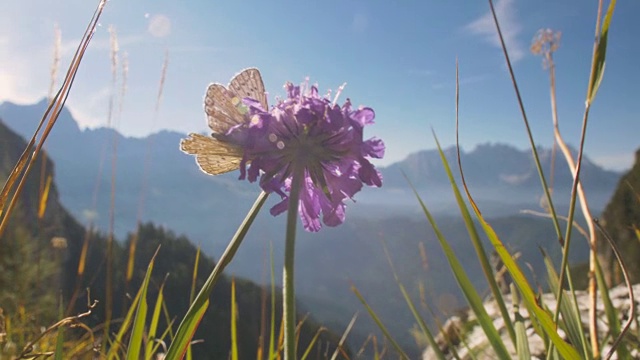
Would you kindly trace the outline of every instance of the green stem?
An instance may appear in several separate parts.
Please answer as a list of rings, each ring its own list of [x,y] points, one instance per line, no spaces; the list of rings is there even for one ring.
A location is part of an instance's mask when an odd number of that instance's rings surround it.
[[[300,191],[304,183],[304,167],[299,166],[295,166],[293,173],[289,201],[287,216],[287,222],[285,248],[285,254],[283,274],[283,305],[284,327],[284,338],[285,360],[296,360],[296,348],[295,331],[296,327],[295,306],[294,273],[295,243],[296,230]]]

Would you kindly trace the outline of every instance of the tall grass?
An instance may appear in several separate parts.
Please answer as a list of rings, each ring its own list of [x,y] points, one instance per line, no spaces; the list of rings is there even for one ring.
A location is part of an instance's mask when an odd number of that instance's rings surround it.
[[[10,218],[25,185],[26,180],[43,149],[44,144],[62,109],[72,87],[76,74],[81,63],[85,52],[90,43],[107,0],[100,0],[92,17],[91,18],[67,71],[62,86],[54,96],[52,90],[55,85],[55,75],[58,69],[59,39],[59,32],[56,30],[56,44],[54,48],[54,60],[51,72],[51,88],[49,92],[50,103],[21,156],[7,178],[0,192],[0,238],[4,234],[8,226]],[[40,350],[43,343],[55,347],[53,343],[45,341],[52,332],[72,323],[82,327],[77,320],[90,314],[93,305],[90,303],[88,313],[66,318],[46,329],[32,339],[27,340],[23,338],[19,343],[26,344],[21,351],[17,351],[16,344],[9,339],[7,343],[3,340],[14,338],[14,331],[21,332],[21,327],[14,328],[12,319],[18,319],[26,316],[24,307],[20,307],[20,313],[15,316],[3,316],[0,328],[0,337],[3,341],[3,345],[9,348],[9,352],[15,354],[18,358],[48,355]],[[49,192],[42,177],[37,215],[41,219],[46,209],[47,199]],[[41,166],[42,174],[46,173],[46,168]],[[40,348],[34,348],[37,342]],[[50,184],[50,179],[45,182]]]
[[[420,196],[416,196],[437,236],[458,282],[492,349],[490,357],[507,358],[514,356],[524,359],[531,356],[527,337],[523,330],[523,319],[518,309],[518,303],[522,300],[531,320],[533,328],[540,338],[545,339],[545,353],[547,359],[557,358],[570,359],[599,359],[603,357],[602,350],[603,343],[598,332],[597,305],[597,288],[604,294],[608,291],[603,280],[598,281],[598,260],[595,252],[597,239],[593,220],[580,179],[580,173],[589,112],[603,77],[609,28],[616,3],[612,0],[602,22],[602,0],[598,5],[598,16],[596,22],[596,33],[578,152],[575,161],[559,131],[555,87],[555,66],[552,55],[558,48],[559,35],[547,30],[538,34],[532,47],[532,51],[543,56],[545,66],[549,69],[552,115],[555,142],[559,147],[574,178],[571,194],[569,212],[566,218],[566,230],[562,233],[559,221],[560,217],[556,212],[551,195],[551,188],[542,169],[516,78],[491,0],[489,4],[504,53],[505,59],[517,98],[546,201],[545,205],[556,230],[563,255],[558,275],[547,257],[547,269],[551,288],[556,294],[557,305],[554,310],[542,303],[524,276],[522,271],[483,216],[467,187],[458,149],[458,164],[465,193],[475,216],[516,285],[512,290],[513,317],[505,311],[505,296],[494,289],[493,277],[487,274],[486,255],[479,242],[475,229],[443,152],[439,151],[471,239],[483,268],[494,298],[500,309],[514,352],[510,354],[505,352],[506,340],[498,334],[477,295],[477,291],[471,285],[460,262],[452,251]],[[590,250],[589,267],[589,299],[588,338],[582,330],[583,323],[579,312],[575,289],[568,261],[569,250],[574,222],[577,198],[587,224],[587,237]],[[602,295],[610,324],[606,339],[611,344],[604,358],[610,358],[616,352],[620,358],[630,358],[630,353],[623,339],[628,326],[621,331],[618,320],[621,316],[606,295]],[[444,358],[429,329],[423,329],[436,358]],[[561,338],[557,332],[559,328],[565,329],[569,342]],[[459,86],[456,86],[456,104],[459,104]],[[631,302],[631,317],[635,317],[633,311],[635,304]],[[629,298],[633,299],[632,290],[629,286]],[[404,295],[401,282],[395,279]],[[565,281],[569,286],[568,290],[564,288]],[[456,109],[456,125],[459,114]],[[411,309],[409,298],[405,295]],[[636,351],[640,344],[635,344]],[[480,349],[470,351],[485,351]]]
[[[0,193],[0,236],[3,234],[8,224],[9,217],[25,184],[26,178],[35,163],[40,152],[65,103],[71,89],[74,79],[86,50],[92,38],[102,12],[107,0],[100,0],[98,5],[91,19],[78,48],[67,71],[63,84],[52,100],[22,155],[7,179]],[[41,135],[40,132],[46,121],[46,126]],[[40,137],[36,145],[36,139],[38,139],[38,134]]]

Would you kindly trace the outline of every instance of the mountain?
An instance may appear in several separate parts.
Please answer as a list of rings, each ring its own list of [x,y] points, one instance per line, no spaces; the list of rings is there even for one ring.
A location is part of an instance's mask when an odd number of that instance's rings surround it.
[[[640,244],[637,229],[640,224],[640,149],[635,153],[635,161],[633,166],[620,180],[610,201],[606,207],[601,217],[601,224],[620,250],[632,282],[636,283],[640,281]],[[611,247],[600,233],[598,244],[598,253],[599,259],[609,285],[615,285],[623,282],[623,277]]]
[[[90,300],[100,301],[86,319],[88,327],[97,329],[105,322],[106,277],[105,261],[108,238],[102,233],[85,230],[61,205],[56,182],[51,183],[44,216],[38,217],[41,178],[40,169],[44,169],[43,180],[54,174],[54,163],[44,154],[28,177],[16,207],[10,218],[10,224],[0,241],[0,295],[4,315],[11,318],[13,331],[6,336],[20,349],[32,335],[26,334],[27,327],[34,328],[33,334],[39,334],[43,326],[49,326],[59,319],[58,296],[63,296],[69,314],[84,313]],[[172,321],[173,330],[190,305],[190,291],[194,261],[198,250],[188,238],[179,236],[161,227],[149,223],[141,224],[135,234],[137,242],[132,283],[125,283],[124,271],[130,243],[135,235],[130,233],[122,243],[113,242],[113,317],[120,320],[124,315],[131,295],[141,284],[149,261],[161,244],[149,290],[149,299],[155,299],[161,284],[164,288],[165,316],[161,316],[158,333],[162,334]],[[231,347],[231,279],[223,275],[212,290],[210,305],[194,337],[198,342],[193,347],[194,359],[228,358]],[[238,323],[237,328],[240,358],[252,358],[257,353],[261,335],[269,325],[270,293],[263,287],[245,279],[236,279]],[[320,360],[324,351],[332,353],[340,339],[325,327],[321,327],[311,316],[301,325],[299,338],[300,356],[318,332],[318,338],[310,354]],[[26,141],[0,121],[0,181],[4,182],[26,146]],[[211,256],[200,256],[195,282],[198,289],[202,286],[215,264]],[[85,268],[80,276],[77,272],[85,240],[88,247]],[[276,309],[281,309],[281,296],[276,294]],[[280,310],[276,310],[276,318],[281,319]],[[268,345],[268,335],[261,340]],[[24,325],[21,318],[27,319]],[[23,312],[21,316],[13,315]]]
[[[68,111],[64,108],[46,143],[45,149],[56,162],[58,168],[57,181],[59,185],[61,200],[83,224],[93,220],[97,227],[104,230],[108,229],[112,170],[112,146],[115,141],[117,147],[116,168],[115,231],[122,238],[141,221],[152,221],[188,235],[197,242],[209,244],[212,233],[223,235],[222,239],[218,239],[216,250],[220,250],[233,231],[229,226],[229,218],[241,219],[257,194],[256,188],[235,180],[238,175],[228,174],[214,178],[201,173],[191,158],[178,150],[178,144],[183,135],[173,132],[163,131],[143,139],[124,137],[112,129],[102,128],[81,130]],[[7,125],[26,138],[30,138],[46,108],[45,100],[33,105],[21,106],[6,102],[0,105],[0,116]],[[213,214],[205,219],[195,218],[195,214]],[[141,197],[144,205],[141,217],[138,212]],[[216,209],[223,209],[225,216],[216,216]],[[207,252],[211,253],[212,248],[205,246]]]
[[[33,171],[26,179],[23,192],[19,196],[13,211],[8,219],[8,225],[0,240],[0,297],[5,314],[15,314],[19,304],[32,311],[33,321],[43,321],[47,326],[57,319],[57,305],[58,290],[68,288],[75,279],[61,271],[68,263],[68,249],[76,247],[82,240],[84,232],[60,203],[57,186],[54,182],[50,186],[44,214],[40,218],[39,213],[41,186],[54,172],[52,161],[45,156],[37,161],[35,168],[39,171]],[[4,184],[25,148],[26,144],[22,138],[0,122],[0,182]],[[53,239],[66,239],[57,246]],[[14,327],[20,328],[19,318]],[[39,169],[44,169],[42,176]]]
[[[115,217],[115,231],[121,238],[141,221],[153,221],[185,234],[201,244],[207,253],[217,253],[221,251],[259,192],[258,187],[245,181],[238,181],[236,172],[213,177],[200,172],[193,158],[178,151],[178,144],[185,135],[176,132],[162,131],[144,138],[126,138],[110,128],[80,129],[68,111],[64,108],[46,144],[46,149],[57,164],[59,171],[57,177],[62,201],[78,219],[84,222],[94,221],[100,229],[108,229],[113,143],[117,142]],[[510,215],[523,208],[538,207],[542,192],[529,151],[521,151],[511,146],[502,144],[484,144],[469,152],[462,152],[462,162],[470,189],[486,215]],[[415,199],[402,173],[403,171],[418,190],[432,205],[432,211],[455,213],[454,201],[437,150],[425,150],[408,156],[405,160],[380,169],[385,180],[382,189],[364,188],[349,211],[349,216],[375,216],[386,217],[399,214],[416,214]],[[591,207],[596,214],[603,209],[611,194],[619,177],[618,173],[605,170],[584,158],[582,178]],[[0,116],[7,125],[23,136],[30,138],[47,106],[44,100],[34,105],[18,105],[8,102],[0,104]],[[558,159],[555,172],[554,193],[558,203],[567,202],[571,178],[566,166]],[[539,149],[542,164],[549,179],[550,150]],[[446,148],[445,152],[458,178],[454,148]]]
[[[363,308],[349,288],[352,283],[364,294],[404,345],[415,348],[409,330],[414,322],[391,276],[381,240],[385,241],[401,279],[419,300],[417,284],[422,284],[433,296],[428,303],[446,313],[456,307],[464,305],[436,240],[402,174],[401,169],[414,184],[432,212],[436,214],[443,232],[468,268],[474,283],[483,286],[482,276],[474,262],[475,258],[437,151],[429,150],[409,155],[404,161],[380,169],[385,182],[381,189],[365,188],[349,206],[346,224],[336,228],[326,228],[316,234],[299,232],[296,248],[297,290],[300,305],[328,325],[343,329],[353,314]],[[115,136],[118,147],[115,208],[117,233],[122,234],[136,228],[139,200],[144,187],[144,211],[140,221],[152,221],[181,234],[185,234],[210,255],[220,254],[260,191],[256,185],[237,181],[237,172],[213,177],[200,173],[192,157],[182,154],[178,149],[179,140],[185,135],[166,131],[141,139],[123,137],[111,129],[80,130],[70,114],[64,111],[45,146],[57,165],[61,199],[75,215],[86,220],[83,214],[95,212],[96,224],[103,229],[107,229],[111,175],[111,144]],[[539,205],[542,192],[529,153],[504,144],[486,144],[461,155],[468,184],[485,215],[508,246],[523,253],[522,259],[540,269],[538,246],[542,246],[559,259],[555,233],[547,219],[518,215],[520,209],[542,210]],[[265,282],[269,277],[269,247],[273,246],[275,270],[282,267],[284,216],[273,218],[263,209],[231,264],[230,271],[258,282]],[[584,182],[593,212],[599,213],[612,191],[619,176],[584,159]],[[0,118],[25,135],[32,133],[46,105],[42,102],[25,107],[9,103],[0,104]],[[564,210],[570,182],[561,160],[557,159],[554,194],[558,211]],[[349,339],[352,348],[358,348],[376,327],[366,315],[361,315]],[[585,243],[576,240],[573,262],[586,260]],[[455,149],[449,148],[444,150],[456,174]],[[428,272],[424,271],[419,249],[421,241],[428,259]],[[549,169],[549,150],[540,149],[544,168]],[[99,187],[96,208],[92,204],[97,179]],[[145,165],[147,146],[151,146],[151,161]],[[144,180],[145,166],[149,167],[146,185]],[[266,207],[276,202],[271,198]]]
[[[480,144],[472,151],[468,152],[461,150],[461,162],[466,181],[473,196],[483,208],[483,212],[487,212],[491,215],[503,215],[538,204],[543,193],[536,167],[530,150],[518,150],[508,144]],[[451,200],[443,200],[438,197],[439,193],[450,188],[448,179],[443,169],[438,150],[425,150],[409,155],[405,160],[391,165],[383,169],[384,181],[384,191],[401,193],[401,189],[407,189],[407,181],[403,175],[403,171],[412,183],[421,193],[434,197],[437,202],[451,203]],[[588,157],[583,157],[581,179],[592,209],[597,213],[604,208],[620,176],[618,172],[608,171],[590,161]],[[572,185],[572,176],[560,153],[558,151],[552,181],[551,176],[552,150],[538,147],[538,155],[547,180],[554,189],[554,199],[556,204],[567,203]],[[458,184],[462,184],[458,167],[456,148],[450,147],[443,150]],[[573,154],[578,154],[575,150],[571,149]]]
[[[461,162],[468,182],[477,186],[502,186],[523,189],[534,187],[540,187],[539,179],[530,150],[518,150],[506,144],[493,144],[489,143],[479,145],[471,152],[461,151]],[[385,186],[394,187],[404,187],[406,183],[400,171],[395,171],[402,169],[417,187],[448,184],[448,180],[443,172],[440,156],[437,150],[425,150],[410,155],[404,160],[386,168]],[[586,157],[582,163],[581,178],[587,187],[591,185],[594,189],[613,186],[619,175],[615,172],[607,171],[592,162]],[[561,155],[558,151],[559,160],[556,165],[554,187],[566,190],[572,183],[572,177],[567,166],[561,162]],[[550,149],[538,148],[538,154],[543,168],[546,172],[550,171],[552,153]],[[442,150],[453,168],[457,171],[456,147],[450,147]],[[455,171],[456,178],[459,179],[459,172]],[[571,149],[572,153],[577,154],[576,149]]]

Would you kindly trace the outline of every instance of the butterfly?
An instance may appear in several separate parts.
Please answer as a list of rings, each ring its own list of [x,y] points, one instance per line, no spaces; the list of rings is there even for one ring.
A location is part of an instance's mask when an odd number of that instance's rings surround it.
[[[210,84],[207,89],[204,100],[204,109],[207,116],[208,126],[213,132],[211,136],[206,136],[194,133],[189,134],[188,138],[181,140],[180,148],[183,152],[196,156],[196,161],[200,169],[207,174],[216,175],[232,171],[238,169],[243,155],[243,150],[239,145],[225,140],[225,136],[231,127],[247,123],[246,113],[247,109],[242,100],[246,97],[258,100],[264,109],[268,110],[267,96],[262,78],[258,68],[248,68],[235,75],[226,88],[222,85],[217,83]]]

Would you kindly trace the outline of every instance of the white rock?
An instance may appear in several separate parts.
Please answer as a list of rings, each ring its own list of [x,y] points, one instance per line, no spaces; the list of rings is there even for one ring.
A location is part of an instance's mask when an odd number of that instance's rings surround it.
[[[476,325],[459,339],[451,346],[445,342],[438,343],[448,359],[453,359],[452,351],[456,351],[461,360],[476,358],[480,360],[497,358],[480,325]],[[484,303],[485,308],[490,316],[505,345],[513,358],[517,357],[515,347],[510,338],[506,329],[504,320],[500,314],[496,300],[489,300]],[[526,333],[529,340],[529,346],[532,359],[544,358],[545,352],[545,344],[535,331],[531,323],[527,309],[521,304],[519,308],[519,313],[525,320]],[[626,286],[619,286],[610,290],[609,294],[613,305],[618,311],[623,326],[630,307],[628,292]],[[579,309],[584,331],[588,336],[588,310],[589,304],[588,293],[584,291],[576,291],[576,298]],[[608,322],[600,294],[598,294],[598,303],[596,307],[598,331],[601,341],[608,331]],[[447,320],[445,327],[448,334],[460,334],[465,324],[459,316]],[[554,294],[543,294],[541,302],[551,311],[555,311],[557,302]],[[436,359],[435,354],[431,348],[427,348],[423,353],[423,360]],[[505,296],[505,304],[511,313],[513,321],[513,305],[511,301],[511,296]],[[469,309],[466,315],[467,323],[477,320],[475,315]],[[640,298],[640,283],[633,286],[634,298]],[[566,340],[568,335],[561,329],[557,329],[558,335]],[[610,343],[601,350],[604,355],[611,348],[611,338]],[[640,354],[634,348],[631,355],[636,359]],[[440,333],[437,338],[441,341],[446,338]],[[630,328],[635,329],[635,321]],[[569,296],[568,292],[563,296]],[[611,358],[616,359],[615,355]]]

